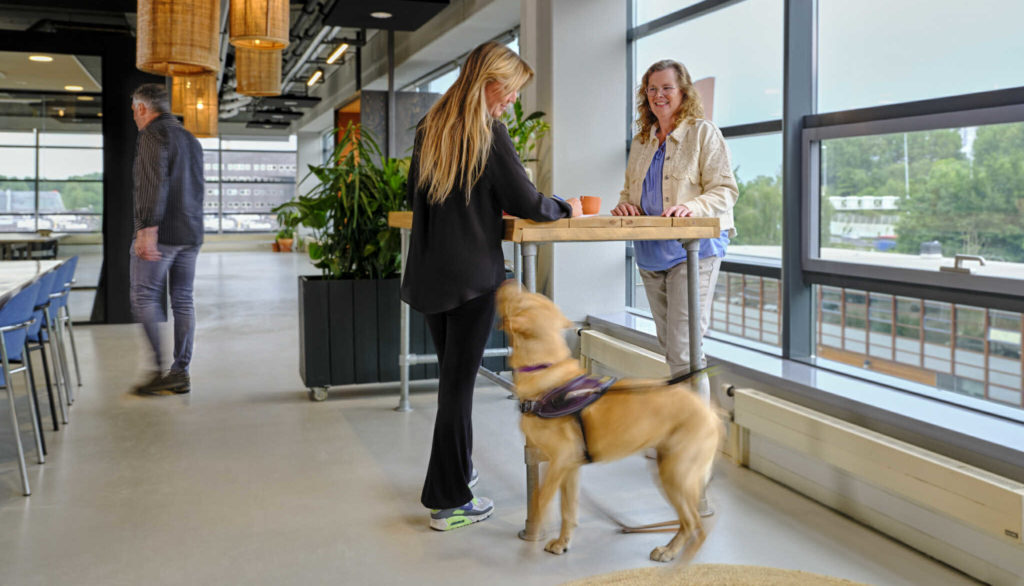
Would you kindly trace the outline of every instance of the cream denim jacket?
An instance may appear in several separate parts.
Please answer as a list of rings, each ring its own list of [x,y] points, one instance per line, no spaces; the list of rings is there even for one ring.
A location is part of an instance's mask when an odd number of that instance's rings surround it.
[[[699,119],[682,123],[667,137],[662,188],[664,200],[663,209],[682,204],[692,210],[695,217],[719,217],[722,231],[728,230],[730,238],[736,235],[732,210],[738,197],[738,188],[733,174],[727,145],[719,129],[710,121]],[[652,126],[648,140],[642,142],[639,134],[633,138],[627,165],[625,185],[620,195],[619,203],[628,202],[640,208],[643,182],[659,145],[656,136],[656,128]]]

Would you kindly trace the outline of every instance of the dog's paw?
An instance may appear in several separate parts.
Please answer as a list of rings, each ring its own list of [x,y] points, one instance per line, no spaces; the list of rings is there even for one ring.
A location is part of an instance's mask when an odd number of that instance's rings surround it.
[[[659,546],[652,550],[650,557],[651,560],[661,562],[670,562],[678,555],[666,546]]]
[[[561,555],[565,553],[569,550],[569,542],[567,539],[559,538],[551,541],[545,546],[545,550],[556,555]]]

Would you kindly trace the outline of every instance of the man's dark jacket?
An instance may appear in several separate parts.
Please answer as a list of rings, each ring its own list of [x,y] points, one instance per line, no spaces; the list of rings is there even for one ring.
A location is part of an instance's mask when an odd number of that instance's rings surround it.
[[[134,204],[135,230],[158,225],[158,242],[167,245],[197,245],[203,243],[203,204],[205,188],[202,147],[196,138],[184,128],[172,114],[164,113],[156,117],[139,132],[134,167]]]
[[[493,293],[506,277],[501,246],[503,231],[502,212],[534,221],[551,221],[572,215],[570,204],[541,195],[529,180],[515,150],[504,124],[494,120],[492,124],[492,146],[481,177],[472,188],[468,203],[462,189],[457,188],[439,205],[429,204],[426,192],[417,188],[421,135],[418,131],[410,167],[407,196],[414,215],[401,298],[412,307],[426,314],[448,311],[485,294]]]

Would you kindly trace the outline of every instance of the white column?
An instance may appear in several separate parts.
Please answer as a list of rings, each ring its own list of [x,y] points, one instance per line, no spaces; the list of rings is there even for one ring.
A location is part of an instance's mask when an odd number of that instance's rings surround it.
[[[541,191],[566,198],[583,195],[593,195],[602,197],[602,214],[607,214],[615,206],[624,181],[625,161],[626,6],[621,0],[521,0],[520,51],[536,71],[536,78],[522,93],[525,111],[544,110],[552,128],[539,153],[537,183]],[[570,319],[581,322],[587,315],[621,311],[625,302],[625,244],[621,242],[555,244],[542,254],[538,275],[539,289],[550,295]]]

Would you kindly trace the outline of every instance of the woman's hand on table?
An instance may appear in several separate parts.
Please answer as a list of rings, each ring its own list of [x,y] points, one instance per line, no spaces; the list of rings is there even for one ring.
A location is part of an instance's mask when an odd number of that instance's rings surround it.
[[[693,211],[683,204],[680,205],[672,206],[665,210],[662,214],[663,217],[688,217],[693,216]]]
[[[616,216],[637,216],[644,215],[639,207],[627,202],[621,202],[616,207],[611,210],[611,215]]]
[[[583,215],[582,208],[582,203],[578,197],[574,197],[564,201],[572,206],[572,210],[571,217],[578,217]]]

